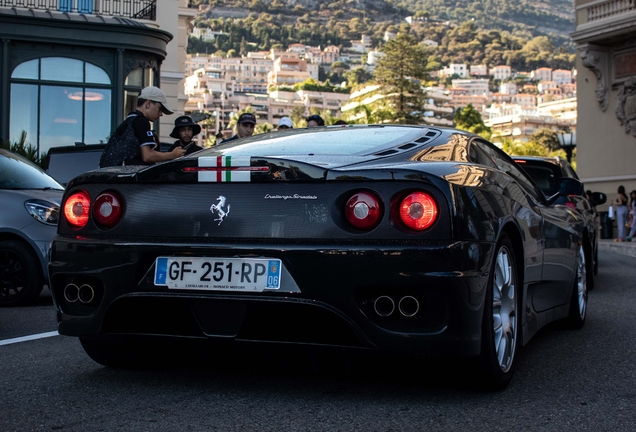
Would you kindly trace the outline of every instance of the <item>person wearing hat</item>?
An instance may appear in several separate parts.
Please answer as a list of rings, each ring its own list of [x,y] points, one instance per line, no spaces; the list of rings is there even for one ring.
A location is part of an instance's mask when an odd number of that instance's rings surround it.
[[[256,118],[254,114],[246,112],[240,115],[237,121],[237,133],[233,136],[223,141],[225,143],[240,138],[249,137],[253,135],[256,122]]]
[[[186,150],[186,155],[202,150],[203,148],[195,144],[192,138],[201,132],[201,126],[193,122],[191,116],[180,116],[175,121],[175,125],[169,137],[178,138],[178,140],[170,147],[169,151],[171,151],[178,147],[180,147]]]
[[[279,119],[279,120],[277,128],[278,130],[282,130],[293,129],[293,124],[292,120],[288,117],[283,117]]]
[[[150,127],[150,123],[156,121],[164,114],[171,114],[175,112],[168,106],[165,93],[160,89],[154,86],[149,86],[142,90],[137,101],[137,109],[128,115],[126,119],[114,132],[100,160],[100,167],[118,165],[148,165],[177,158],[185,155],[185,150],[178,148],[170,152],[160,152],[154,150],[157,145],[154,137],[154,133]],[[113,146],[109,146],[113,137],[118,137]],[[125,133],[130,130],[133,132]]]
[[[317,115],[311,115],[306,119],[308,128],[323,126],[325,125],[325,123],[321,116]]]

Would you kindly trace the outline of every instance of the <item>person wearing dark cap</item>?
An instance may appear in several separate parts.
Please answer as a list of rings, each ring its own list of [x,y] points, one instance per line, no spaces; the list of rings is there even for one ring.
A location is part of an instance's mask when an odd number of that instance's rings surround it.
[[[171,151],[178,147],[180,147],[186,150],[186,155],[202,150],[203,148],[195,144],[192,138],[201,132],[201,126],[193,122],[192,118],[188,116],[180,116],[175,121],[175,125],[169,137],[178,138],[178,140],[170,147],[169,151]]]
[[[237,133],[233,136],[223,141],[225,143],[240,138],[249,137],[253,135],[256,122],[256,118],[254,114],[246,112],[240,115],[237,121]]]
[[[306,119],[308,128],[315,127],[324,126],[325,124],[324,120],[318,115],[311,115]]]
[[[121,165],[148,165],[177,158],[185,155],[185,150],[179,148],[169,152],[154,151],[156,145],[153,132],[150,128],[150,123],[156,121],[164,114],[173,114],[174,112],[168,105],[165,93],[160,89],[154,86],[149,86],[142,90],[137,101],[137,109],[128,115],[125,121],[114,131],[100,160],[99,167],[105,167]]]

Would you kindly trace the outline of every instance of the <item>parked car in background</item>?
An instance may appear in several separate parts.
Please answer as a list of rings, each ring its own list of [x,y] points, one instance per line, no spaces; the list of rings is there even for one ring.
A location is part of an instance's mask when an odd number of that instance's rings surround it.
[[[600,224],[600,218],[595,207],[605,203],[607,198],[605,194],[600,192],[592,192],[589,197],[584,193],[577,195],[559,195],[559,181],[565,177],[579,179],[575,171],[567,161],[560,157],[547,157],[511,156],[535,182],[548,198],[553,197],[552,201],[556,204],[561,204],[579,211],[586,221],[585,241],[590,252],[590,256],[588,260],[589,268],[588,272],[590,279],[588,283],[589,287],[593,288],[593,277],[598,271],[598,243]]]
[[[168,162],[147,166],[110,167],[86,173],[67,184],[49,269],[60,334],[78,337],[89,357],[106,366],[147,366],[177,354],[169,342],[210,343],[217,348],[216,355],[231,354],[233,349],[271,345],[419,357],[469,357],[477,367],[475,376],[500,389],[512,376],[521,347],[545,324],[561,318],[576,329],[585,323],[587,300],[586,255],[582,249],[583,219],[577,212],[551,203],[511,158],[478,135],[453,129],[396,125],[355,125],[279,131],[236,140]],[[573,178],[561,179],[561,194],[580,193],[582,184]]]
[[[44,171],[30,161],[7,150],[0,149],[0,306],[17,306],[27,304],[37,297],[48,280],[48,266],[51,244],[56,232],[60,204],[64,188]]]
[[[99,161],[106,144],[91,144],[89,145],[81,145],[58,147],[53,147],[48,151],[45,166],[46,172],[57,181],[63,185],[65,185],[76,176],[95,169],[99,169]]]
[[[99,168],[99,160],[107,144],[80,144],[73,146],[54,147],[49,150],[44,164],[46,172],[62,185],[66,185],[70,180],[79,175]],[[161,151],[168,151],[172,143],[161,143],[160,146]]]

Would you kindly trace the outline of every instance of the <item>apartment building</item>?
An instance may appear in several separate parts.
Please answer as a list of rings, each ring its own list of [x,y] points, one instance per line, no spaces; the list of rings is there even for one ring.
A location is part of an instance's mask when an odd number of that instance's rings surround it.
[[[564,117],[560,118],[552,115],[550,106],[540,110],[538,107],[525,107],[515,104],[511,105],[504,104],[496,106],[490,107],[484,120],[484,124],[492,129],[492,142],[497,143],[501,142],[505,139],[512,139],[516,141],[526,142],[530,139],[532,134],[542,129],[548,129],[556,131],[561,131],[566,128],[575,131],[576,119]]]
[[[530,76],[532,80],[537,81],[552,81],[552,68],[543,67],[535,70],[530,73]]]
[[[224,33],[217,31],[213,31],[209,28],[200,28],[196,27],[191,30],[190,36],[204,40],[214,40],[218,36],[224,35]]]
[[[192,75],[194,71],[202,68],[215,69],[219,69],[225,72],[223,75],[226,79],[228,83],[233,85],[234,91],[241,92],[254,92],[267,93],[267,81],[268,73],[272,71],[274,62],[267,57],[265,52],[259,52],[257,53],[249,53],[244,57],[239,57],[229,58],[212,55],[188,54],[186,57],[186,76]]]
[[[351,46],[348,50],[360,53],[366,53],[372,49],[372,41],[370,36],[366,35],[362,35],[360,40],[350,40]]]
[[[483,95],[488,96],[489,92],[489,79],[453,79],[452,82],[452,87],[462,89],[466,91],[465,95]]]
[[[511,78],[512,74],[512,70],[510,66],[504,65],[498,65],[490,69],[490,74],[494,79],[502,81]]]
[[[500,93],[506,94],[509,95],[513,95],[518,93],[518,85],[513,82],[505,82],[500,85]]]
[[[470,65],[469,72],[470,76],[473,77],[483,77],[488,76],[488,67],[485,65]]]
[[[267,75],[267,84],[270,86],[285,85],[290,86],[311,79],[318,80],[318,65],[310,63],[302,59],[295,57],[282,56],[273,61],[273,69]]]
[[[440,77],[451,77],[455,75],[461,78],[468,78],[468,70],[466,64],[449,64],[449,66],[443,68],[440,72]]]
[[[557,83],[554,81],[542,81],[538,83],[537,88],[538,92],[541,93],[546,93],[549,89],[553,89],[557,88]]]
[[[329,65],[333,63],[339,59],[341,54],[340,50],[337,46],[331,45],[325,48],[320,54],[320,63],[323,64],[329,64]]]
[[[537,106],[536,95],[527,93],[520,93],[513,95],[511,99],[511,103],[519,105],[525,107],[533,107]]]
[[[451,100],[444,103],[444,106],[453,108],[455,111],[459,109],[463,108],[471,104],[475,109],[481,113],[483,113],[488,106],[489,102],[489,95],[466,94],[465,89],[463,95],[462,93],[454,92]]]
[[[340,116],[340,106],[350,98],[348,94],[302,90],[296,91],[273,91],[269,93],[263,93],[245,92],[236,90],[235,82],[226,79],[230,71],[217,68],[206,67],[196,70],[193,75],[186,78],[184,90],[189,99],[184,110],[189,113],[200,112],[206,112],[211,115],[215,123],[214,132],[219,131],[229,134],[227,127],[235,113],[248,108],[257,116],[258,123],[268,123],[276,125],[281,117],[290,115],[295,107],[301,107],[307,116],[312,109],[323,111],[328,110],[335,116]]]
[[[552,81],[553,81],[558,85],[571,84],[572,82],[572,71],[568,70],[558,69],[552,71]]]

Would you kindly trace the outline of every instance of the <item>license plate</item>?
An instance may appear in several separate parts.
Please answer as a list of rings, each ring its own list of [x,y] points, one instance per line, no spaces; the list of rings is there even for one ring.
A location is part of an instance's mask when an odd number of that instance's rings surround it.
[[[177,257],[158,257],[156,260],[154,284],[158,286],[166,286],[171,289],[261,292],[265,290],[280,289],[281,261],[277,259],[229,258]]]

